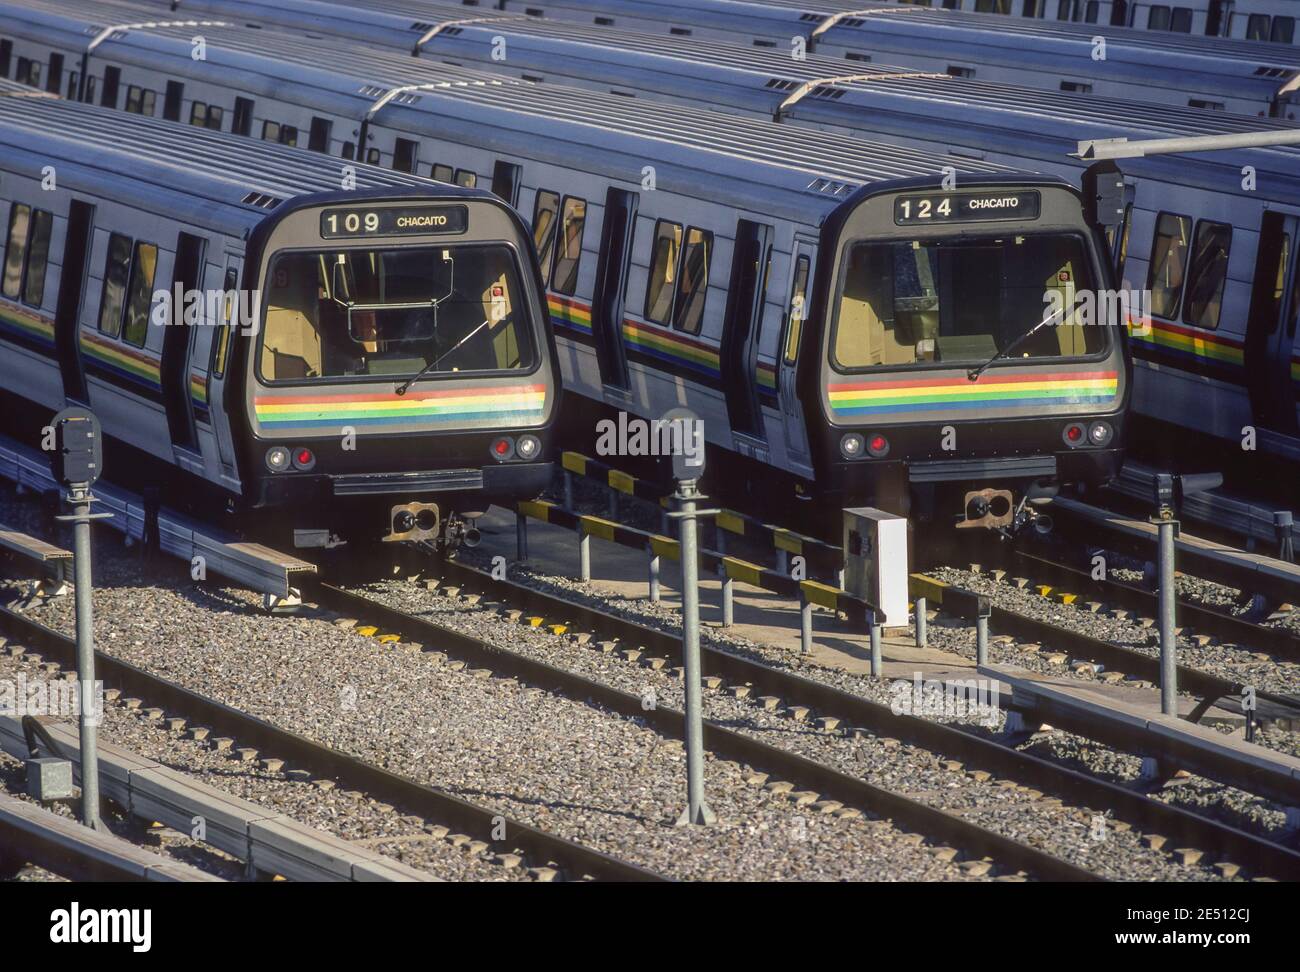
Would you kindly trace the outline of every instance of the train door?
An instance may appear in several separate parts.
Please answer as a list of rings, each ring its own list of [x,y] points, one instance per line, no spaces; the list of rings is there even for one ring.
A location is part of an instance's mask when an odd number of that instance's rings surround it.
[[[222,320],[208,322],[217,328],[213,336],[209,364],[208,401],[214,434],[217,441],[218,460],[222,476],[232,488],[238,488],[233,432],[230,416],[225,407],[225,390],[236,340],[235,328],[242,323],[239,319],[240,295],[238,291],[239,271],[244,254],[234,250],[227,250],[220,285],[224,295]]]
[[[777,371],[778,401],[783,418],[788,452],[793,463],[806,465],[809,459],[807,431],[797,390],[796,377],[801,348],[803,344],[813,274],[816,243],[814,239],[796,237],[792,255],[791,281],[788,291],[788,301],[784,316],[784,329],[778,353]]]
[[[190,392],[189,361],[197,319],[207,304],[202,298],[203,271],[206,239],[182,232],[178,236],[174,263],[172,312],[164,337],[161,360],[163,393],[171,441],[176,451],[197,454],[198,447],[193,406]],[[200,299],[197,305],[190,303],[196,296]]]
[[[737,226],[721,347],[721,372],[732,433],[760,440],[765,438],[756,386],[758,339],[764,308],[771,249],[772,227],[741,218]]]
[[[628,390],[629,382],[625,347],[622,331],[626,290],[639,197],[636,193],[611,187],[607,192],[593,296],[592,321],[598,364],[603,385]]]
[[[1300,436],[1297,420],[1297,380],[1300,376],[1300,349],[1297,345],[1300,313],[1300,215],[1273,211],[1264,214],[1261,226],[1244,353],[1248,388],[1254,421],[1264,435],[1271,432],[1291,437]]]
[[[84,294],[87,266],[93,239],[95,208],[92,204],[74,199],[70,205],[55,316],[55,343],[66,400],[85,405],[88,401],[83,364],[80,353],[78,336],[79,320]]]

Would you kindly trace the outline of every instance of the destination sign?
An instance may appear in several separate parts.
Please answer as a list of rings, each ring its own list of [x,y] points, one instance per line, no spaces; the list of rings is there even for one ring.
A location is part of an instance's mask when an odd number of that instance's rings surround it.
[[[467,206],[426,206],[387,208],[345,208],[324,210],[321,214],[321,236],[325,239],[357,237],[461,233],[466,231],[468,223]]]
[[[987,221],[1017,219],[1037,219],[1040,214],[1041,203],[1040,192],[1031,190],[1014,192],[948,193],[897,197],[894,203],[894,220],[897,225]]]

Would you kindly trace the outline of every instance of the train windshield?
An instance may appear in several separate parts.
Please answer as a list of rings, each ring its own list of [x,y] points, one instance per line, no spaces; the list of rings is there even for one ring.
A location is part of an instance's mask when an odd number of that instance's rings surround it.
[[[852,371],[876,367],[965,365],[981,363],[1010,348],[1009,359],[1091,356],[1107,348],[1107,318],[1098,313],[1092,267],[1083,240],[1075,235],[1051,234],[972,239],[936,239],[853,243],[847,250],[832,349],[832,362],[839,371]],[[1025,336],[1047,318],[1051,319],[1029,337]]]
[[[532,369],[536,362],[536,350],[513,250],[501,245],[463,245],[379,250],[288,251],[276,255],[270,267],[258,356],[259,375],[264,383],[351,379],[405,379],[424,372],[422,381],[469,373]]]

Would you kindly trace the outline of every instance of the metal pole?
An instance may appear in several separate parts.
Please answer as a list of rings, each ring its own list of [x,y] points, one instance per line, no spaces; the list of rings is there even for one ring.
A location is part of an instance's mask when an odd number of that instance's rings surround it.
[[[660,557],[657,555],[652,555],[649,564],[649,598],[651,602],[657,603],[661,600],[660,581]]]
[[[517,552],[517,560],[521,562],[527,561],[528,557],[527,526],[527,519],[525,514],[520,511],[516,511]]]
[[[927,614],[928,606],[926,597],[916,597],[914,606],[915,632],[915,643],[917,647],[927,647],[928,634],[927,627],[928,621]]]
[[[678,494],[680,517],[682,567],[683,647],[688,786],[688,804],[677,824],[713,824],[716,819],[704,797],[704,763],[703,754],[701,668],[700,659],[698,547],[696,514],[698,493],[696,480],[680,480]]]
[[[782,574],[789,574],[788,559],[788,552],[782,548],[778,548],[776,553],[777,559],[777,571]]]
[[[572,511],[574,507],[573,492],[573,473],[568,469],[563,469],[563,497],[564,509],[568,511]]]
[[[733,579],[726,573],[724,568],[721,578],[722,604],[722,627],[732,627],[734,620],[734,596]]]
[[[97,722],[94,687],[95,683],[92,595],[90,490],[82,486],[72,488],[67,496],[74,518],[74,569],[78,681],[81,694],[80,719],[80,740],[82,779],[82,821],[88,827],[99,831],[99,788],[97,750]]]
[[[989,617],[980,615],[976,619],[976,637],[977,665],[984,666],[988,664],[989,626]]]
[[[618,493],[611,487],[608,492],[608,517],[612,520],[617,520],[618,516]]]
[[[801,627],[801,650],[804,655],[809,654],[812,649],[813,617],[813,604],[801,590],[800,597]]]
[[[881,678],[882,672],[881,626],[878,622],[878,614],[874,611],[868,611],[868,620],[870,628],[870,670],[872,677]]]
[[[1161,705],[1163,714],[1171,716],[1177,716],[1177,694],[1176,650],[1174,630],[1176,597],[1175,578],[1175,539],[1178,521],[1171,519],[1161,519],[1158,524],[1159,556],[1158,570],[1159,584],[1159,621],[1161,688]]]
[[[1255,147],[1275,147],[1300,143],[1300,131],[1289,130],[1239,134],[1164,138],[1130,141],[1126,138],[1079,140],[1077,152],[1071,155],[1087,160],[1123,159],[1162,154],[1216,151]]]
[[[1294,538],[1293,531],[1294,519],[1291,511],[1274,511],[1273,520],[1278,542],[1278,559],[1287,562],[1294,562]]]
[[[590,544],[590,535],[585,530],[579,529],[579,580],[583,583],[589,583],[591,579]]]

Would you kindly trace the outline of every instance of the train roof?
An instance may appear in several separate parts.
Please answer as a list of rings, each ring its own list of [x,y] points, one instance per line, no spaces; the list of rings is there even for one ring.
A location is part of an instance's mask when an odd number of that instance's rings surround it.
[[[0,97],[0,168],[41,180],[44,167],[53,165],[62,186],[110,194],[110,198],[165,217],[173,217],[242,237],[282,202],[295,197],[341,190],[340,160],[261,141],[53,98]],[[361,190],[425,188],[443,195],[482,195],[471,191],[372,166],[355,165],[356,187]]]
[[[459,6],[415,0],[379,0],[365,9],[314,0],[282,0],[273,6],[257,0],[203,0],[205,7],[221,7],[226,17],[239,7],[259,21],[284,29],[293,24],[343,37],[362,30],[367,38],[407,48],[413,35],[426,40],[422,51],[427,59],[451,58],[497,66],[492,54],[497,36],[508,38],[508,67],[527,78],[539,72],[548,80],[600,86],[621,94],[652,92],[678,99],[771,114],[804,85],[822,80],[787,111],[789,119],[859,131],[874,126],[884,136],[948,142],[952,153],[979,156],[983,150],[1020,154],[1066,164],[1078,140],[1104,138],[1160,138],[1295,129],[1295,123],[1168,105],[1126,101],[870,65],[854,66],[847,82],[843,61],[813,53],[801,61],[774,50],[743,48],[704,38],[661,36],[488,11],[478,15]],[[1271,186],[1283,180],[1290,195],[1300,196],[1300,148],[1198,155],[1196,172],[1188,171],[1188,158],[1157,157],[1124,163],[1126,169],[1173,176],[1184,169],[1188,180],[1240,192],[1240,166],[1246,161],[1276,174]],[[431,23],[448,25],[432,37]]]
[[[535,150],[558,163],[640,181],[644,165],[654,163],[661,187],[668,188],[675,178],[690,179],[692,187],[747,209],[785,207],[784,211],[806,220],[810,212],[827,213],[840,206],[859,186],[885,181],[936,178],[948,170],[970,179],[998,180],[1015,172],[1002,166],[814,130],[797,130],[768,121],[549,84],[540,85],[403,55],[242,26],[206,28],[206,59],[197,63],[191,57],[191,29],[161,26],[123,33],[110,42],[113,56],[165,74],[229,84],[237,76],[240,87],[283,97],[288,85],[296,85],[294,101],[307,106],[324,106],[358,119],[391,88],[427,84],[433,87],[404,92],[382,108],[392,125],[431,137],[501,149],[504,137],[536,138]],[[44,15],[71,21],[73,12],[111,14],[121,7],[73,0]],[[0,3],[0,13],[22,18],[25,10],[44,6],[33,1]]]
[[[1105,25],[1051,21],[1005,15],[971,13],[934,7],[830,0],[808,3],[772,0],[555,0],[547,9],[564,8],[566,19],[591,17],[614,27],[665,24],[685,37],[703,27],[745,38],[768,37],[782,53],[788,54],[791,35],[809,36],[840,16],[821,36],[821,42],[854,49],[854,53],[874,62],[905,54],[944,55],[977,63],[1002,58],[1021,69],[1036,66],[1055,76],[1073,66],[1075,76],[1102,75],[1178,89],[1179,85],[1263,99],[1300,77],[1300,48],[1291,45],[1174,34]],[[1093,37],[1106,38],[1107,59],[1093,60]]]

